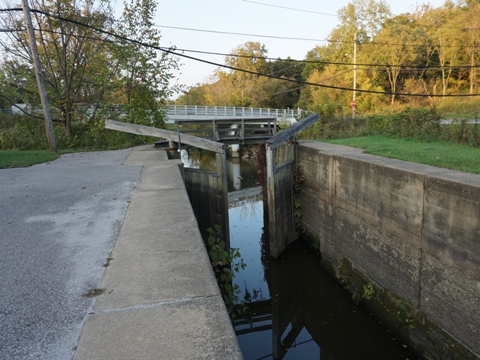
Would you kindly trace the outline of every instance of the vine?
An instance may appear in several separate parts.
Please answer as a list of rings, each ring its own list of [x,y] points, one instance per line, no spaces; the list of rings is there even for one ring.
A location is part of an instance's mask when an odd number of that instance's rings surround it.
[[[305,177],[300,166],[301,165],[297,165],[294,170],[293,177],[294,207],[294,214],[295,226],[298,232],[305,233],[305,228],[301,224],[301,219],[303,215],[302,206],[302,202],[298,197],[302,190],[303,190],[302,185],[305,180]]]
[[[212,228],[207,229],[209,235],[207,240],[208,252],[215,276],[221,292],[224,301],[232,321],[237,314],[243,312],[245,309],[244,301],[240,301],[238,296],[241,291],[238,285],[233,283],[234,274],[239,271],[245,269],[246,265],[242,259],[238,248],[230,248],[230,251],[227,251],[226,246],[221,229],[220,225],[216,225]],[[242,305],[236,307],[237,304]]]

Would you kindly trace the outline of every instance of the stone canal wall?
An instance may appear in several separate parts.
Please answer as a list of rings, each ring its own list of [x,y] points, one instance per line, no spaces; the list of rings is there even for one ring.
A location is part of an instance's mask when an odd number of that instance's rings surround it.
[[[322,253],[322,262],[352,293],[354,298],[372,308],[380,318],[398,331],[403,339],[411,344],[428,359],[474,359],[480,357],[480,175],[476,175],[364,154],[358,149],[316,142],[301,142],[299,148],[299,164],[304,175],[303,190],[300,195],[302,206],[302,221],[309,240]]]

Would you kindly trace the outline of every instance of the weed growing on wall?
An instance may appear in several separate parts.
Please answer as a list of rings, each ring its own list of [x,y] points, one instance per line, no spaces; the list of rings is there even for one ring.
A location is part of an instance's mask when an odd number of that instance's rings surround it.
[[[298,232],[304,233],[305,229],[301,223],[301,219],[303,214],[302,209],[302,201],[298,198],[300,193],[302,190],[302,185],[305,180],[305,176],[304,176],[301,168],[298,164],[294,170],[293,178],[293,182],[294,212],[295,226]]]
[[[215,225],[215,227],[207,230],[209,234],[207,241],[208,252],[217,282],[221,291],[223,299],[232,321],[236,315],[245,311],[246,306],[244,301],[240,301],[238,296],[241,291],[238,285],[233,283],[234,274],[239,271],[245,269],[246,265],[242,259],[238,248],[231,248],[228,252],[223,236],[221,226]]]

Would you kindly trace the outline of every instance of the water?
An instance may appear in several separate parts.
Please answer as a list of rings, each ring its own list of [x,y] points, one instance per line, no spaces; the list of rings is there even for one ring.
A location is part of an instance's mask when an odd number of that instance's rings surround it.
[[[321,268],[318,255],[302,241],[297,241],[277,260],[270,259],[265,256],[264,211],[262,188],[262,164],[253,159],[228,159],[230,243],[232,247],[238,248],[247,267],[235,274],[234,282],[240,288],[238,307],[244,311],[241,315],[234,318],[233,323],[241,349],[246,360],[255,359],[283,359],[374,360],[417,359],[405,345],[360,305],[356,304],[345,290]]]

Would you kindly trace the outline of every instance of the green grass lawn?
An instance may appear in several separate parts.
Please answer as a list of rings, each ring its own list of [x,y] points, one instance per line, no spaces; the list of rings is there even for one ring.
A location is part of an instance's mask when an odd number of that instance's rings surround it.
[[[475,148],[470,146],[444,142],[422,142],[406,139],[400,139],[384,136],[372,136],[370,137],[363,137],[329,140],[319,140],[321,141],[364,149],[364,153],[419,163],[456,170],[478,174],[480,174],[480,148]]]
[[[46,150],[20,151],[0,150],[0,169],[7,168],[21,167],[25,167],[40,163],[46,162],[54,160],[58,158],[58,154],[52,153]]]

